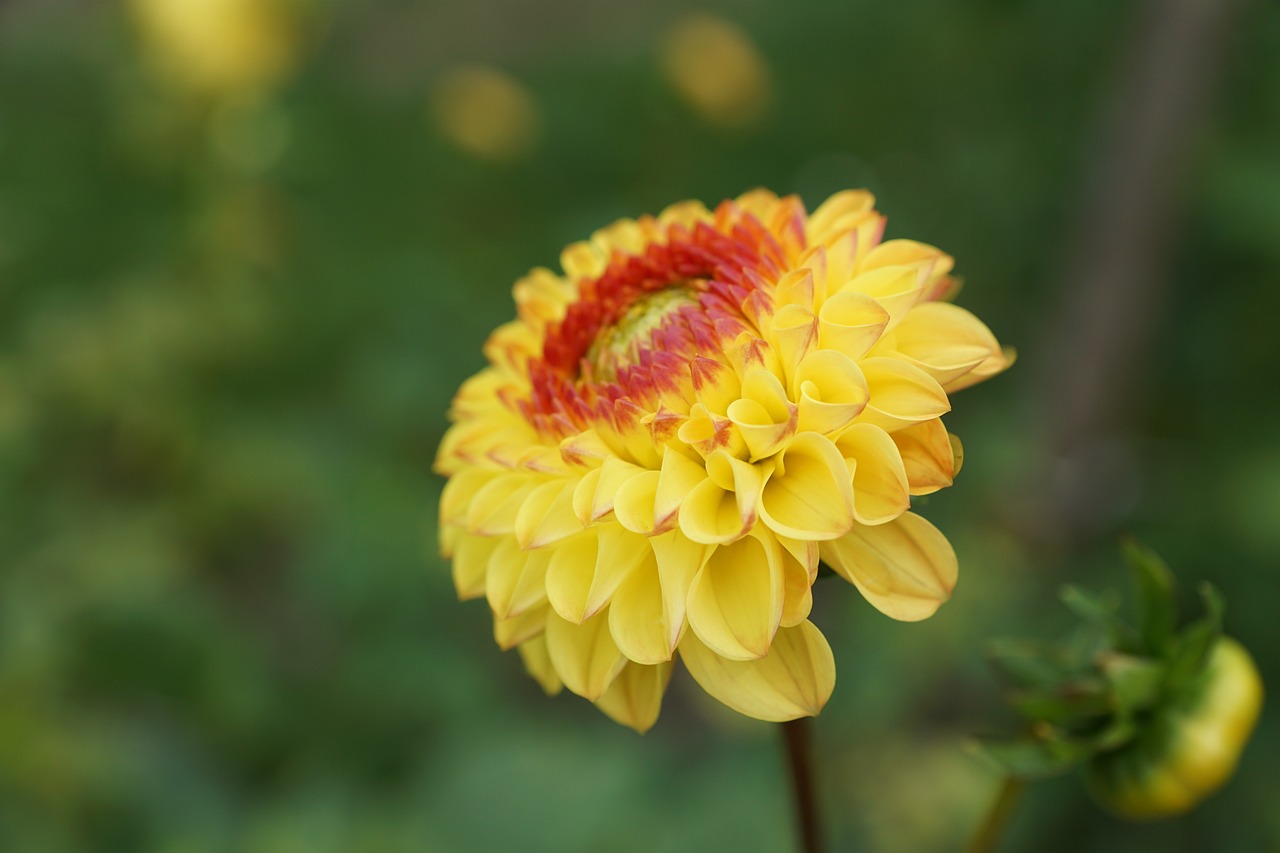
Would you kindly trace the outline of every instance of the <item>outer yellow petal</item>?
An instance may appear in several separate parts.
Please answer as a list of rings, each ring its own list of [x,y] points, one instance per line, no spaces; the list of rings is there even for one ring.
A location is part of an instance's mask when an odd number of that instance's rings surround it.
[[[655,664],[670,660],[675,646],[671,639],[671,627],[664,598],[656,557],[651,553],[624,581],[613,595],[609,612],[609,626],[616,645],[629,660],[643,664]]]
[[[632,478],[645,473],[647,469],[612,456],[604,460],[592,500],[591,517],[593,521],[604,517],[614,510],[614,502],[620,488]]]
[[[583,529],[583,524],[574,513],[573,500],[577,482],[557,479],[538,486],[529,493],[516,516],[514,533],[521,547],[527,549],[541,548],[566,537]]]
[[[784,600],[780,623],[781,627],[792,627],[806,620],[812,608],[812,585],[817,573],[810,571],[806,563],[802,562],[789,552],[785,552],[783,560],[784,588]],[[816,564],[817,543],[806,543],[813,547]]]
[[[919,271],[910,267],[885,267],[858,274],[846,284],[842,292],[860,293],[875,299],[890,316],[886,328],[893,329],[920,299],[925,283]]]
[[[494,639],[503,650],[509,650],[538,636],[544,632],[550,608],[544,604],[507,619],[494,618]]]
[[[889,266],[910,266],[927,269],[932,277],[942,276],[950,272],[954,266],[953,258],[935,247],[903,238],[884,242],[872,249],[863,259],[860,270],[869,270]]]
[[[734,543],[717,547],[695,578],[689,593],[688,611],[689,625],[704,644],[721,656],[737,660],[760,658],[766,654],[781,619],[784,596],[784,550],[771,536],[747,536]]]
[[[547,615],[546,638],[549,657],[558,675],[569,690],[594,702],[605,693],[627,661],[615,645],[609,632],[607,615],[603,612],[579,625],[565,620],[552,611]]]
[[[452,562],[453,580],[460,599],[467,600],[485,595],[486,575],[490,558],[501,540],[497,537],[482,537],[465,534],[459,537]]]
[[[885,431],[869,424],[855,424],[843,433],[835,443],[843,456],[849,462],[853,477],[854,517],[860,524],[873,525],[884,523],[897,517],[910,508],[910,499],[907,475],[897,445]]]
[[[626,578],[651,552],[645,539],[614,524],[601,524],[562,542],[550,551],[549,562],[545,575],[546,595],[556,613],[570,622],[579,623],[591,617],[607,604],[616,589]]]
[[[707,478],[706,469],[672,447],[667,447],[664,452],[663,462],[655,496],[654,514],[656,527],[667,530],[674,521],[685,498],[693,488]]]
[[[500,535],[514,532],[516,518],[525,500],[541,480],[525,473],[510,473],[501,475],[489,481],[474,494],[468,506],[467,517],[468,532],[481,535]]]
[[[519,615],[541,604],[546,600],[545,583],[548,562],[551,556],[549,551],[522,551],[513,537],[503,537],[490,558],[486,581],[486,595],[496,619],[504,619]]]
[[[819,314],[819,344],[822,348],[837,350],[852,358],[860,358],[880,339],[889,322],[890,316],[883,306],[871,296],[853,291],[844,291],[835,294],[824,303]]]
[[[736,661],[726,659],[708,648],[693,634],[687,635],[680,645],[680,655],[692,676],[710,695],[729,707],[747,716],[771,722],[779,722],[818,714],[831,695],[835,682],[835,666],[831,649],[822,634],[811,622],[806,621],[794,627],[780,629],[775,636],[768,655],[758,660]]]
[[[958,576],[958,566],[955,554],[946,538],[928,521],[913,513],[906,513],[891,523],[873,527],[858,526],[844,538],[821,544],[822,559],[846,579],[855,584],[867,600],[888,616],[902,621],[916,621],[929,617],[950,597]]]
[[[894,348],[911,363],[927,372],[946,388],[990,359],[994,368],[997,363],[1003,368],[1004,356],[999,344],[988,328],[970,312],[953,304],[942,302],[927,302],[916,306],[895,330]]]
[[[445,485],[441,495],[439,512],[441,525],[466,526],[470,506],[477,492],[502,472],[489,469],[475,468],[466,468],[451,476]]]
[[[518,650],[528,672],[540,685],[548,695],[555,695],[561,692],[563,685],[550,660],[546,645],[545,636],[540,635],[518,645]]]
[[[954,445],[940,419],[931,419],[895,432],[891,436],[901,454],[911,493],[916,496],[930,494],[951,485],[958,470],[957,458]]]
[[[798,428],[800,432],[811,431],[829,435],[839,432],[863,411],[869,399],[869,388],[863,373],[852,359],[837,350],[818,350],[809,354],[798,367],[795,376],[795,384],[798,391]]]
[[[668,650],[673,652],[684,633],[687,622],[687,604],[693,580],[709,556],[712,547],[688,539],[678,529],[669,533],[648,539],[657,560],[663,599],[665,629],[667,633]]]
[[[659,715],[662,700],[673,669],[673,663],[667,662],[649,666],[628,662],[605,693],[596,702],[597,707],[614,720],[633,729],[642,734],[652,727]]]
[[[863,358],[860,364],[870,388],[870,401],[860,417],[860,421],[881,427],[889,432],[940,416],[951,409],[946,393],[933,378],[921,370],[899,359],[888,357]]]
[[[765,480],[760,499],[760,518],[767,526],[781,536],[805,540],[820,540],[837,538],[847,532],[853,524],[853,491],[848,469],[839,451],[830,440],[816,433],[809,432],[798,434],[783,454],[778,455],[776,465]]]

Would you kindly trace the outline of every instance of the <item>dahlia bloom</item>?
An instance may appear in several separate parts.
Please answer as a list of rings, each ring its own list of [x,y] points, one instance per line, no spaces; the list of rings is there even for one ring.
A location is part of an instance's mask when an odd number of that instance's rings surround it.
[[[901,621],[928,618],[949,596],[958,574],[955,555],[942,533],[910,509],[910,497],[949,487],[960,463],[960,444],[942,425],[950,393],[999,373],[1012,361],[983,322],[944,300],[955,291],[949,255],[909,240],[881,241],[884,222],[867,191],[839,192],[809,215],[800,200],[757,190],[709,211],[696,201],[676,204],[657,216],[617,222],[564,251],[561,274],[538,268],[514,285],[517,319],[496,329],[483,349],[490,365],[462,385],[435,466],[448,479],[440,505],[441,544],[461,599],[487,597],[499,646],[518,649],[528,670],[550,694],[566,687],[623,724],[642,732],[654,723],[677,656],[706,692],[744,715],[773,722],[818,714],[834,688],[832,649],[808,617],[820,559],[853,585],[880,611]]]

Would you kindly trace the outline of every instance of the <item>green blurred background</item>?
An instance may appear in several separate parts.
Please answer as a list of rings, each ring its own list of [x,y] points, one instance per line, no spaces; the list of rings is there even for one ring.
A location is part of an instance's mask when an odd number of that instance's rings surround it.
[[[549,700],[494,643],[484,603],[459,604],[435,547],[432,460],[454,389],[478,368],[487,331],[511,317],[510,283],[604,223],[693,197],[712,203],[761,185],[816,203],[843,187],[871,187],[895,237],[922,239],[954,254],[967,286],[959,298],[1022,354],[1010,374],[958,396],[947,424],[966,441],[965,473],[923,509],[954,541],[963,573],[954,599],[929,622],[902,626],[881,616],[838,580],[824,578],[815,617],[834,645],[840,682],[817,726],[821,796],[834,849],[959,851],[995,790],[998,773],[962,748],[971,733],[1012,730],[982,650],[994,636],[1051,636],[1070,622],[1056,595],[1062,583],[1125,587],[1116,535],[1132,530],[1167,557],[1189,590],[1208,578],[1228,595],[1227,629],[1252,649],[1270,685],[1280,684],[1280,402],[1280,63],[1280,5],[1224,2],[1217,29],[1159,34],[1165,3],[1048,0],[785,2],[643,3],[180,0],[8,0],[0,5],[0,851],[774,851],[792,846],[791,805],[773,728],[724,713],[678,673],[657,726],[641,738],[568,694]],[[1013,824],[1007,850],[1280,850],[1274,767],[1280,745],[1274,702],[1230,785],[1188,817],[1140,827],[1098,812],[1072,776],[1032,787]],[[1190,102],[1166,133],[1144,107]],[[1142,70],[1184,68],[1204,87]]]

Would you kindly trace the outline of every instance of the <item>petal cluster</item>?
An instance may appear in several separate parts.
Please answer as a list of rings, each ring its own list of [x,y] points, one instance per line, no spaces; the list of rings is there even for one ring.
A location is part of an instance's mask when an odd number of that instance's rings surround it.
[[[896,620],[926,619],[949,597],[958,573],[954,552],[938,529],[910,510],[910,499],[949,486],[960,466],[960,443],[942,424],[951,393],[1004,370],[1012,359],[978,318],[945,300],[955,291],[949,255],[910,240],[882,240],[884,220],[866,191],[843,191],[809,214],[799,200],[758,190],[709,210],[695,202],[676,204],[657,216],[621,221],[564,250],[561,274],[537,268],[514,286],[517,318],[493,332],[484,350],[490,365],[462,385],[435,466],[448,480],[441,501],[441,542],[461,598],[487,598],[499,646],[518,649],[530,673],[551,693],[565,687],[640,732],[653,725],[677,657],[708,694],[745,715],[775,722],[819,713],[835,686],[832,650],[809,616],[820,559],[856,587],[873,605]]]

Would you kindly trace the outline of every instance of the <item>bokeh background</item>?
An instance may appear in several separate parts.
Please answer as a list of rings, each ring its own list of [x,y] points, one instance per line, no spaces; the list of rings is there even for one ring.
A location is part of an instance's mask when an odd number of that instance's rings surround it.
[[[929,241],[954,254],[967,285],[959,298],[1022,355],[1009,375],[959,395],[947,424],[966,441],[965,473],[923,510],[953,539],[963,571],[954,599],[926,624],[893,624],[836,579],[824,579],[815,619],[834,644],[840,681],[816,727],[822,804],[834,849],[959,851],[996,789],[998,772],[963,748],[972,733],[1012,730],[983,649],[995,636],[1051,637],[1071,621],[1056,597],[1061,584],[1125,588],[1116,536],[1131,530],[1164,554],[1181,577],[1189,611],[1195,581],[1208,578],[1228,595],[1228,629],[1254,651],[1268,683],[1280,686],[1280,378],[1280,6],[1273,2],[975,0],[638,2],[350,0],[6,0],[0,4],[0,849],[7,851],[776,851],[792,846],[789,793],[774,729],[724,712],[678,673],[657,727],[641,738],[568,694],[549,700],[493,642],[484,603],[458,604],[434,541],[439,480],[429,471],[453,390],[481,365],[481,341],[512,314],[510,283],[604,223],[691,197],[713,203],[759,185],[800,194],[811,207],[843,187],[871,187],[894,235]],[[1280,850],[1274,767],[1280,752],[1280,709],[1271,704],[1233,782],[1190,816],[1138,827],[1100,813],[1071,776],[1033,786],[1013,822],[1007,850]]]

